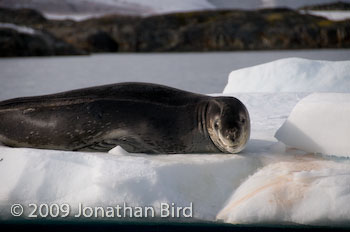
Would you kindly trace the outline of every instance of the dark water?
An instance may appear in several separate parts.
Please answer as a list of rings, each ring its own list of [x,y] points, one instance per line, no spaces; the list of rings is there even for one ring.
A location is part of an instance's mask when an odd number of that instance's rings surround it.
[[[129,81],[153,82],[201,93],[218,93],[222,92],[227,82],[228,76],[231,71],[242,68],[264,63],[283,58],[296,57],[319,60],[350,60],[350,50],[341,49],[337,50],[316,50],[270,51],[228,52],[202,53],[171,53],[149,54],[103,54],[88,56],[29,58],[0,58],[0,100],[16,97],[51,93],[83,87]]]

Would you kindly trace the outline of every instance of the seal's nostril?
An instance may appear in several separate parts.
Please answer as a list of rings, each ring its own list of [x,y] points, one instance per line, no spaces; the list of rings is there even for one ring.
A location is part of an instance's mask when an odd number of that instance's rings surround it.
[[[235,135],[237,131],[237,130],[238,129],[234,128],[230,130],[229,133],[231,135]]]
[[[226,135],[225,137],[230,140],[234,141],[236,139],[237,129],[230,129],[232,130],[228,130],[226,131]]]
[[[229,134],[225,137],[229,140],[234,141],[236,137],[235,138],[235,134]]]

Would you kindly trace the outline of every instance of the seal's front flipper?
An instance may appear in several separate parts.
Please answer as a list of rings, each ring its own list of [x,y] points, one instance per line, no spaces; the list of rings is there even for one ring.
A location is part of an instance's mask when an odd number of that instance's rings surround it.
[[[74,149],[74,151],[81,151],[98,152],[107,152],[117,146],[120,145],[117,140],[104,140],[100,141],[97,141]]]
[[[112,149],[118,146],[122,147],[124,150],[130,153],[138,153],[143,151],[142,146],[137,146],[135,141],[130,141],[130,139],[104,139],[106,140],[96,141],[74,149],[74,151],[78,151],[99,152],[107,152]]]

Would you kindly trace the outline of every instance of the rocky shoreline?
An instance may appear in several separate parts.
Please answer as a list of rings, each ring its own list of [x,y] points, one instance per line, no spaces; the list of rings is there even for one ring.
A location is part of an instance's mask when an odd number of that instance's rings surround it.
[[[221,51],[250,50],[295,49],[326,48],[350,48],[350,20],[338,21],[332,21],[325,18],[306,14],[301,14],[297,11],[283,8],[279,9],[267,9],[252,11],[235,10],[209,11],[170,14],[145,17],[137,17],[113,15],[90,19],[79,22],[68,20],[46,20],[38,11],[26,9],[17,10],[0,8],[0,23],[8,23],[28,27],[38,32],[33,34],[20,32],[14,28],[0,27],[0,56],[5,57],[11,56],[72,55],[106,52],[158,52]]]

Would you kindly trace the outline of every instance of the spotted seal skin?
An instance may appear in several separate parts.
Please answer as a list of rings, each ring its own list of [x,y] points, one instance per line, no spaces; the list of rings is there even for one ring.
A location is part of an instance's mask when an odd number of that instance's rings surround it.
[[[41,96],[17,98],[0,102],[0,141],[6,146],[78,151],[98,151],[105,152],[118,145],[127,151],[133,153],[162,153],[166,154],[183,153],[237,153],[245,147],[250,135],[250,121],[247,109],[238,99],[231,97],[214,97],[189,92],[161,85],[146,83],[119,83],[115,84],[94,87]]]

